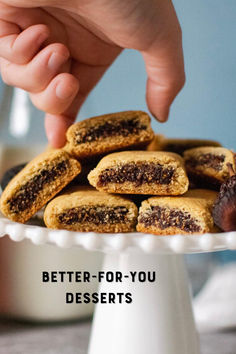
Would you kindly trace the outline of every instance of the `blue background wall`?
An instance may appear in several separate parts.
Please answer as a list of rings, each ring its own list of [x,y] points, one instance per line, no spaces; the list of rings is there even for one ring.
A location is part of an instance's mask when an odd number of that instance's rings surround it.
[[[227,147],[236,149],[235,133],[236,129],[236,52],[236,0],[230,0],[225,1],[219,0],[175,0],[174,4],[183,30],[183,41],[185,58],[187,81],[185,86],[173,105],[168,123],[162,124],[154,122],[153,126],[156,131],[164,133],[169,136],[211,138],[219,140]],[[91,94],[79,115],[80,119],[98,114],[129,109],[138,109],[147,110],[145,99],[145,87],[146,75],[142,58],[138,53],[128,49],[120,56],[112,67],[106,74],[103,79]],[[28,142],[46,142],[43,126],[42,114],[33,112],[30,134],[26,137]],[[1,114],[0,135],[0,141],[9,141],[6,124],[1,124],[4,118]],[[16,144],[22,142],[15,140]]]

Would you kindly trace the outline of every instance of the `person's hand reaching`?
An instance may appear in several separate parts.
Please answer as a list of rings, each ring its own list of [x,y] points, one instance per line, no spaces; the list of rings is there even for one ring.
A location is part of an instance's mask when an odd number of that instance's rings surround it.
[[[1,74],[4,82],[28,91],[35,106],[46,112],[46,131],[50,144],[55,147],[61,147],[65,142],[65,133],[69,125],[74,121],[79,109],[89,93],[119,54],[123,48],[132,48],[141,52],[145,62],[148,77],[146,96],[148,106],[151,112],[158,120],[163,121],[167,119],[170,105],[183,85],[185,80],[182,46],[181,29],[173,6],[170,0],[65,0],[0,0],[0,57]]]

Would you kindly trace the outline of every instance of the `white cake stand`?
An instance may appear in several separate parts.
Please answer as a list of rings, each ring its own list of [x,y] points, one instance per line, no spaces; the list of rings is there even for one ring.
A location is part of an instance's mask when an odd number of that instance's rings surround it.
[[[183,254],[225,250],[226,249],[236,249],[236,232],[217,234],[207,234],[200,236],[157,236],[134,233],[128,234],[112,234],[78,233],[66,231],[56,231],[36,226],[24,225],[12,222],[0,216],[0,236],[8,235],[14,241],[20,241],[26,238],[31,240],[36,245],[50,243],[66,248],[73,246],[79,246],[91,251],[99,250],[105,253],[104,272],[122,272],[123,276],[129,275],[130,271],[137,272],[156,272],[156,282],[132,282],[130,278],[124,278],[124,282],[101,282],[100,292],[109,293],[132,293],[133,302],[129,304],[100,304],[96,306],[89,349],[89,354],[200,354],[199,343],[193,317],[191,299],[186,271],[183,260]]]

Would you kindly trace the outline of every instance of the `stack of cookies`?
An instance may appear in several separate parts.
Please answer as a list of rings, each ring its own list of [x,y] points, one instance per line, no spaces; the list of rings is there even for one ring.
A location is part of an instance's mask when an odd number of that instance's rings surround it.
[[[160,135],[155,136],[150,124],[150,118],[146,113],[138,111],[128,111],[91,118],[74,124],[68,129],[66,146],[62,149],[49,149],[26,165],[8,184],[2,194],[0,202],[1,212],[11,220],[23,223],[27,222],[38,210],[45,206],[44,219],[45,225],[50,228],[87,232],[93,231],[104,233],[130,232],[135,230],[159,235],[186,234],[213,232],[215,228],[212,216],[212,208],[218,192],[210,189],[216,189],[228,176],[227,164],[231,163],[235,168],[234,155],[231,151],[221,147],[219,143],[212,141],[185,139],[168,139]],[[195,188],[190,190],[188,186],[194,184]],[[200,187],[205,189],[195,189]]]

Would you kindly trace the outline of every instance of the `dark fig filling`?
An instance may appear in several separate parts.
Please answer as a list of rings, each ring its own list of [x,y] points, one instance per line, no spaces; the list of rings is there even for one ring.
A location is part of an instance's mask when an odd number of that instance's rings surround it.
[[[225,194],[229,192],[233,194],[232,195],[236,194],[236,175],[234,175],[229,178],[223,183],[221,185],[220,191],[217,199],[219,200],[223,198],[224,198]]]
[[[20,188],[15,197],[14,197],[7,201],[10,206],[10,212],[17,213],[22,212],[31,207],[38,196],[39,192],[43,189],[45,185],[50,183],[65,173],[68,167],[68,161],[62,161],[55,166],[49,169],[43,169],[36,175],[30,180]]]
[[[170,209],[162,207],[156,206],[151,206],[150,210],[146,211],[140,214],[139,221],[141,223],[146,227],[154,226],[164,230],[170,227],[175,227],[187,232],[191,233],[196,232],[200,232],[201,229],[199,225],[197,225],[196,220],[192,218],[190,214],[177,209]]]
[[[117,183],[121,184],[125,182],[130,182],[134,183],[136,187],[140,186],[143,184],[155,183],[167,185],[171,183],[175,170],[173,167],[163,167],[162,165],[150,162],[150,163],[141,163],[131,163],[122,165],[117,167],[105,169],[99,176],[98,186],[104,186],[110,183]]]
[[[197,157],[198,158],[193,158],[193,157],[186,160],[186,165],[192,168],[194,168],[198,166],[204,166],[208,168],[211,168],[217,171],[221,171],[223,167],[223,164],[225,160],[225,156],[223,155],[216,155],[209,153],[205,154],[203,154]]]
[[[118,120],[114,119],[113,121],[100,123],[101,125],[91,127],[82,132],[78,132],[76,135],[75,140],[76,144],[80,144],[97,141],[101,138],[104,138],[116,136],[121,136],[126,137],[132,134],[138,134],[142,131],[147,129],[147,126],[141,123],[137,116],[132,118],[124,120]]]
[[[113,224],[122,223],[127,221],[127,215],[129,211],[126,207],[122,206],[113,207],[103,206],[84,206],[72,208],[59,215],[58,216],[58,221],[63,224],[67,225],[71,225],[79,223],[92,223],[96,225],[103,224]]]

